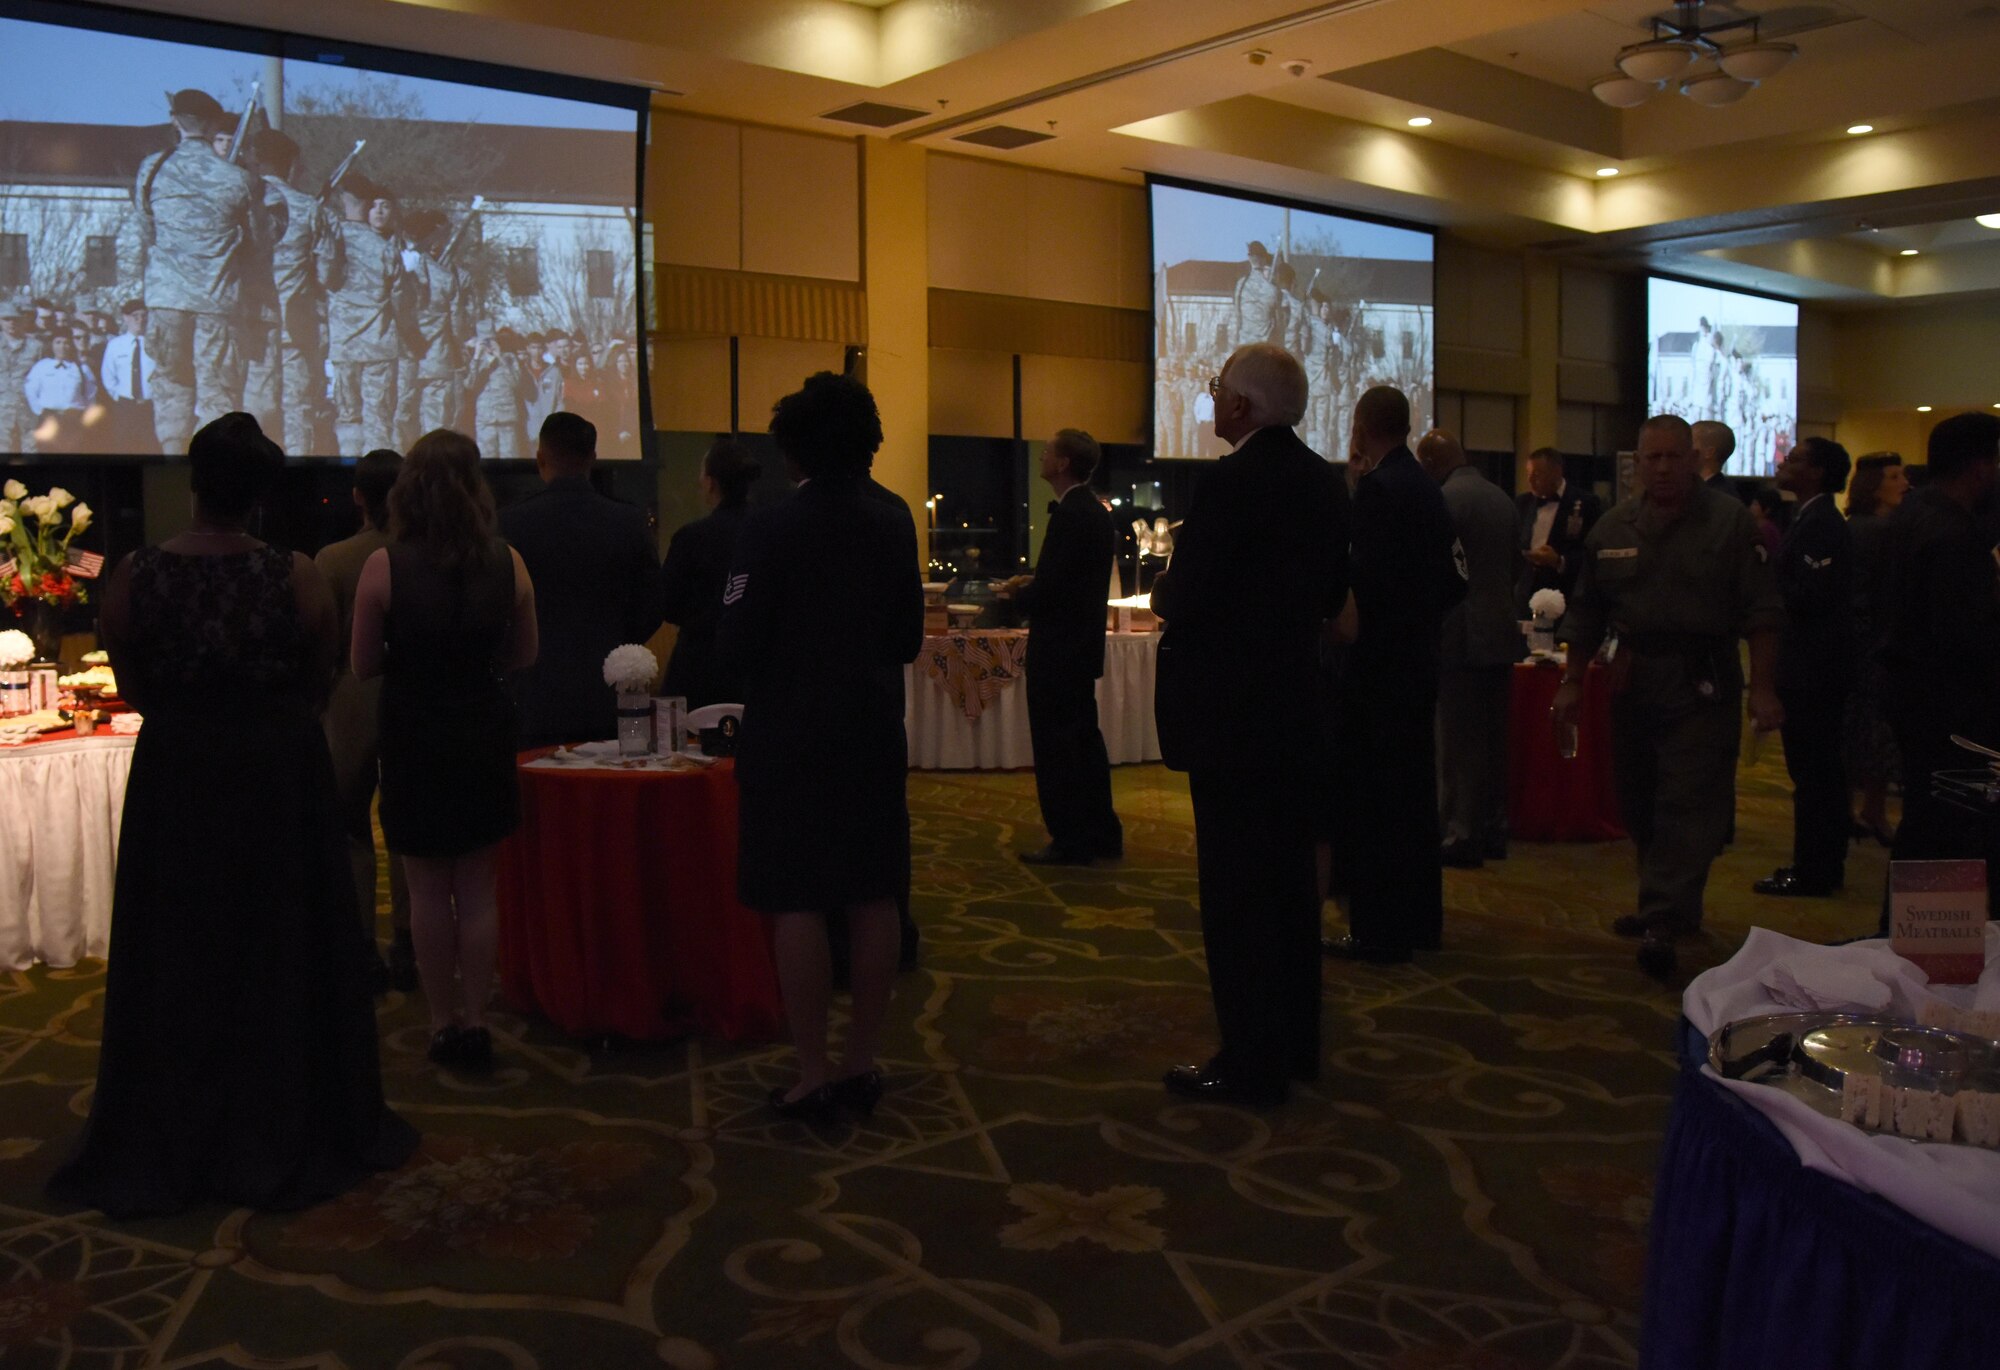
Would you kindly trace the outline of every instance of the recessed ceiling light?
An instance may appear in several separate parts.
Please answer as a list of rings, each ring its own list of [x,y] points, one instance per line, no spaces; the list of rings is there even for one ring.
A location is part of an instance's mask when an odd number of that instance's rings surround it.
[[[1932,412],[1932,406],[1928,405],[1920,405],[1916,407],[1916,412],[1923,413],[1927,413]]]
[[[1410,118],[1407,122],[1408,126],[1414,128],[1422,128],[1431,126],[1434,122],[1430,117],[1422,116]]]
[[[1919,255],[1919,250],[1912,248],[1901,249],[1899,255],[1906,257],[1913,257]]]
[[[1975,216],[1975,222],[1986,228],[2000,230],[2000,213],[1991,213]]]
[[[1850,135],[1865,135],[1874,131],[1874,126],[1866,123],[1858,123],[1847,127],[1846,132]]]
[[[1620,174],[1619,168],[1613,167],[1605,167],[1597,169],[1595,175],[1600,178],[1607,178],[1614,177]]]

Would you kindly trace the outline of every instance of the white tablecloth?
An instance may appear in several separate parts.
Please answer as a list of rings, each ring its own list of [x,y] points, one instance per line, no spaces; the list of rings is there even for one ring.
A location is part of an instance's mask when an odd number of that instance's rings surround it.
[[[1767,1086],[1724,1080],[1706,1065],[1703,1071],[1764,1113],[1791,1142],[1804,1165],[1884,1197],[1926,1223],[1992,1255],[2000,1256],[2000,1153],[1958,1145],[1935,1144],[1871,1134],[1817,1112],[1802,1101]],[[1732,960],[1693,979],[1684,995],[1683,1013],[1705,1037],[1728,1023],[1761,1015],[1800,1011],[1775,999],[1761,981],[1765,970],[1780,959],[1800,957],[1865,969],[1890,990],[1889,1015],[1914,1020],[1924,997],[1936,997],[1961,1008],[2000,1007],[2000,925],[1987,929],[1987,967],[1975,986],[1929,985],[1922,971],[1890,951],[1887,942],[1876,940],[1824,948],[1756,927]]]
[[[0,968],[21,969],[38,960],[66,968],[86,956],[101,957],[107,954],[118,834],[135,737],[104,735],[0,748]]]
[[[910,766],[920,769],[1022,769],[1034,765],[1024,679],[1002,691],[976,721],[968,720],[943,688],[923,672],[905,668],[906,716]],[[1155,633],[1108,633],[1104,676],[1098,681],[1097,696],[1100,726],[1113,765],[1160,760],[1160,749],[1154,720],[1153,701],[1159,635]]]

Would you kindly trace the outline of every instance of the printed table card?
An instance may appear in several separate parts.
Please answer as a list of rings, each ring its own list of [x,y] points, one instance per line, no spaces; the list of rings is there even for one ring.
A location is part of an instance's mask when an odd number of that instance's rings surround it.
[[[1892,950],[1925,971],[1933,982],[1966,984],[1978,981],[1984,967],[1984,929],[1988,920],[1986,863],[1975,860],[1892,861],[1890,882]]]

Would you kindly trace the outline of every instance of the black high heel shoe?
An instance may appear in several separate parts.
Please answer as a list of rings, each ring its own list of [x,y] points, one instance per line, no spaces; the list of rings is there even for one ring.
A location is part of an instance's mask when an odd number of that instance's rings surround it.
[[[835,1100],[840,1106],[864,1117],[871,1117],[884,1092],[882,1076],[878,1070],[870,1070],[840,1080],[831,1086]]]
[[[832,1123],[839,1118],[839,1105],[836,1095],[837,1085],[825,1084],[793,1100],[787,1100],[788,1089],[774,1086],[767,1095],[768,1104],[778,1116],[787,1120],[804,1122],[816,1126]]]

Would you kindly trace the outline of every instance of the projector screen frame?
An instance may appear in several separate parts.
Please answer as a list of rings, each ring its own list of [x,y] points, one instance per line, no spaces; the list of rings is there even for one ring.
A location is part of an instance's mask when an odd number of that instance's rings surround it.
[[[619,465],[658,465],[652,414],[646,292],[651,273],[644,255],[646,156],[650,138],[651,90],[647,87],[300,33],[294,30],[154,12],[120,5],[54,0],[0,0],[0,21],[11,20],[225,50],[280,60],[323,64],[630,110],[634,116],[634,178],[631,216],[634,271],[632,310],[639,458]],[[49,460],[121,466],[156,463],[185,463],[185,457],[161,455],[51,454]],[[286,464],[353,465],[360,454],[286,455]],[[0,454],[0,461],[34,463],[38,454]],[[532,457],[511,461],[488,461],[495,467],[533,467]]]
[[[1276,207],[1423,234],[1431,240],[1430,271],[1431,346],[1430,369],[1433,406],[1437,395],[1437,341],[1436,332],[1438,227],[1420,221],[1324,203],[1270,191],[1149,172],[1144,174],[1149,291],[1147,360],[1146,443],[1149,462],[1200,463],[1215,458],[1162,456],[1158,451],[1157,381],[1159,373],[1158,264],[1150,260],[1156,239],[1153,188],[1158,186],[1241,199]],[[1343,451],[1319,454],[1331,464],[1344,464],[1348,455]],[[1423,421],[1413,413],[1413,422]]]
[[[1802,318],[1805,301],[1776,291],[1706,280],[1674,272],[1646,268],[1642,273],[1647,289],[1645,334],[1643,338],[1646,357],[1647,408],[1650,414],[1654,409],[1652,398],[1653,370],[1658,365],[1655,353],[1658,339],[1653,319],[1651,284],[1656,280],[1703,290],[1711,290],[1791,306]],[[1798,441],[1800,389],[1795,369],[1792,399],[1791,434],[1794,444]],[[1772,474],[1760,475],[1737,474],[1738,479],[1767,481],[1775,479],[1775,466]],[[1797,347],[1801,323],[1794,321],[1794,367],[1798,366]],[[1742,446],[1743,435],[1738,434],[1739,451],[1748,451]]]

